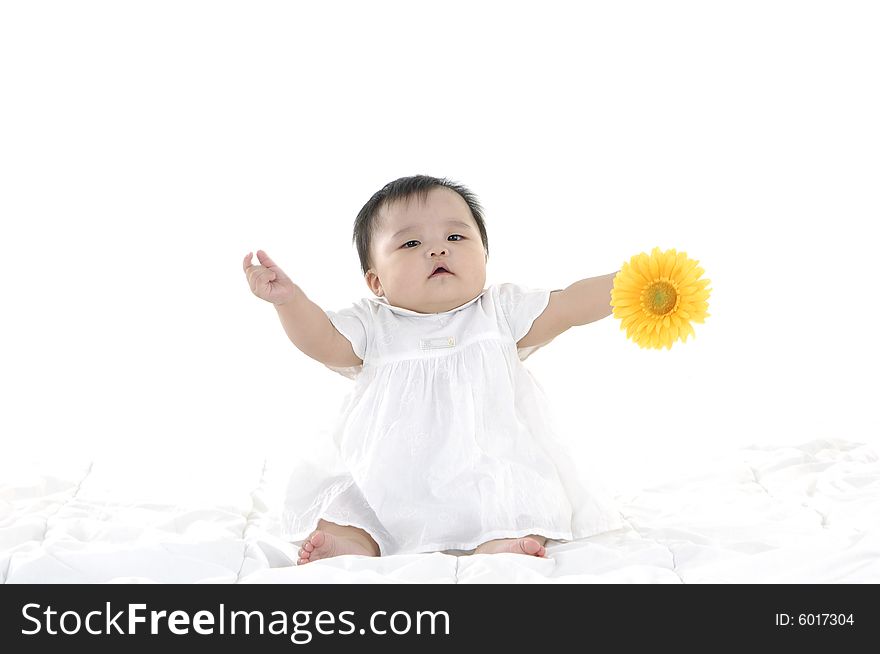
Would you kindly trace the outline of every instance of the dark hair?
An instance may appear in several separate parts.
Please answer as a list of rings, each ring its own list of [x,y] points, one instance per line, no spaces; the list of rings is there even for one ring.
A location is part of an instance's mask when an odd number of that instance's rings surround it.
[[[467,203],[479,231],[486,254],[488,257],[488,240],[483,217],[483,211],[475,195],[464,186],[444,178],[440,179],[424,175],[406,176],[388,183],[373,195],[360,211],[354,222],[353,239],[358,251],[362,271],[365,275],[369,267],[370,246],[377,227],[377,218],[382,208],[391,203],[415,196],[423,203],[426,199],[429,191],[435,187],[446,187],[458,193]]]

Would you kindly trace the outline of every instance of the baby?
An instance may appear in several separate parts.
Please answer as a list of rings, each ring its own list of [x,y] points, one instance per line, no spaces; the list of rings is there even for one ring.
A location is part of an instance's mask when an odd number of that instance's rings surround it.
[[[333,436],[339,465],[336,473],[315,474],[314,467],[291,477],[284,517],[286,536],[294,543],[301,541],[297,564],[345,554],[374,556],[415,552],[516,553],[544,558],[547,539],[571,540],[622,527],[619,512],[600,487],[589,489],[555,434],[543,392],[521,361],[571,327],[611,315],[610,294],[615,273],[581,280],[561,290],[537,290],[508,283],[485,287],[488,241],[482,210],[475,196],[461,184],[423,175],[394,180],[372,196],[355,219],[354,235],[366,284],[374,295],[338,312],[321,310],[262,249],[256,252],[260,265],[253,265],[250,252],[242,262],[251,292],[274,305],[287,336],[306,355],[356,382]]]

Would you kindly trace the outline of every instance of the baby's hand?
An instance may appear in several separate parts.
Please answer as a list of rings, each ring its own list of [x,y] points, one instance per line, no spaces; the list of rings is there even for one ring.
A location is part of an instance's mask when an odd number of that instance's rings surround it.
[[[257,297],[277,305],[283,304],[292,300],[296,296],[298,288],[292,281],[268,256],[264,251],[258,249],[256,253],[261,265],[257,266],[251,263],[252,253],[248,253],[244,259],[243,266],[251,290]]]

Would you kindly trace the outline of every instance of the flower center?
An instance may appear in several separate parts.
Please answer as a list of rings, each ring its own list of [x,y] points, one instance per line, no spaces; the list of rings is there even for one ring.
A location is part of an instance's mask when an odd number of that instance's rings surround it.
[[[678,295],[675,288],[671,283],[664,281],[656,281],[649,286],[644,292],[643,297],[643,305],[652,313],[662,316],[670,312],[676,305]]]

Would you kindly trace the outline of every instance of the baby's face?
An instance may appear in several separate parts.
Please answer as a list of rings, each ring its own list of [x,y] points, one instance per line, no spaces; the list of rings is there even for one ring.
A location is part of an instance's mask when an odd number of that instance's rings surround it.
[[[383,207],[378,230],[372,242],[371,262],[374,266],[365,274],[366,282],[375,295],[386,298],[389,304],[421,313],[439,313],[461,306],[479,295],[485,287],[487,257],[478,228],[464,199],[453,190],[443,187],[433,187],[422,205],[417,196]],[[452,274],[431,275],[437,263],[442,263]]]

